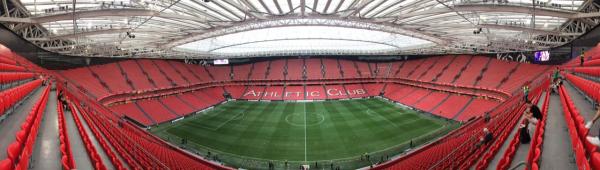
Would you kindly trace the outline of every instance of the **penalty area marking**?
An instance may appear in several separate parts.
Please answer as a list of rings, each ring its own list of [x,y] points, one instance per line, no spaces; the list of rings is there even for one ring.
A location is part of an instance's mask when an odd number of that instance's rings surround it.
[[[241,112],[237,114],[233,117],[222,123],[218,126],[215,128],[207,128],[207,127],[205,128],[213,131],[215,131],[219,129],[231,121],[236,120],[244,119],[242,118],[246,115],[245,114],[244,112]]]

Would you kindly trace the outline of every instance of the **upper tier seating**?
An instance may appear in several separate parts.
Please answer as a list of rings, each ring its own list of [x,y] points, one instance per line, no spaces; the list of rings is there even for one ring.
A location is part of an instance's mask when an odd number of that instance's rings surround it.
[[[117,91],[129,91],[133,90],[127,83],[127,81],[125,77],[121,74],[120,70],[116,64],[109,64],[107,65],[97,66],[93,66],[89,67],[92,71],[98,75],[100,79],[104,81],[109,88],[116,92]]]
[[[324,58],[323,60],[322,58],[323,66],[323,70],[325,73],[325,79],[338,79],[342,78],[340,70],[340,67],[336,59]],[[312,70],[306,70],[310,72]],[[312,60],[314,60],[313,58]]]
[[[310,80],[316,80],[323,79],[323,72],[322,68],[321,59],[317,59],[307,59],[305,60],[306,70],[306,78]],[[333,69],[334,75],[336,70],[337,64],[335,64]]]
[[[488,57],[484,57],[474,56],[471,60],[470,64],[466,66],[468,67],[463,71],[462,70],[460,77],[454,82],[458,84],[470,85],[474,85],[477,78],[481,73],[482,70],[490,59]]]
[[[435,65],[432,66],[431,69],[426,70],[424,75],[422,77],[418,78],[423,81],[432,81],[437,75],[441,73],[442,69],[448,65],[454,57],[455,56],[443,56],[436,61]]]
[[[127,75],[128,78],[131,82],[135,90],[147,89],[151,89],[155,88],[151,82],[150,82],[148,77],[144,74],[138,65],[134,60],[130,60],[122,62],[119,63]],[[113,70],[108,70],[111,71],[115,71]]]
[[[229,66],[208,66],[204,68],[206,68],[216,81],[227,81],[231,79],[231,67]]]
[[[285,69],[287,63],[285,59],[284,61],[283,59],[281,60],[273,60],[270,65],[269,67],[268,74],[267,78],[271,80],[285,80],[285,73],[289,74],[291,73],[287,73]],[[296,75],[291,76],[293,77],[297,76],[297,72]]]
[[[0,72],[0,84],[6,84],[14,82],[23,80],[30,79],[34,78],[35,74],[33,73],[26,73],[18,72],[14,73],[6,72]]]
[[[270,62],[271,61],[264,61],[260,62],[252,63],[254,64],[253,68],[252,73],[249,78],[251,80],[262,80],[266,79],[267,72],[269,68]],[[282,73],[281,71],[280,73]]]
[[[354,61],[350,60],[339,60],[339,62],[342,75],[343,73],[343,78],[349,79],[354,78],[360,78],[358,71],[354,63]]]
[[[286,80],[303,80],[304,66],[304,59],[288,59],[287,62],[287,70]],[[273,74],[275,73],[278,73],[277,70],[273,70],[276,72],[269,72]]]
[[[451,64],[449,64],[447,69],[441,75],[437,80],[439,82],[446,82],[450,83],[453,82],[453,81],[460,71],[460,70],[468,64],[472,57],[473,56],[458,55]]]
[[[252,69],[252,64],[241,64],[243,65],[239,65],[233,66],[233,80],[240,80],[244,81],[248,80],[250,75],[255,71],[253,70]]]
[[[159,62],[161,61],[155,61],[156,66],[166,75],[176,84],[180,86],[190,84],[182,75],[178,70],[174,70],[176,69],[172,67],[169,61],[165,61]]]
[[[430,66],[434,66],[436,63],[440,58],[441,57],[429,57],[431,58],[427,58],[415,68],[415,70],[410,71],[413,73],[409,73],[408,77],[407,77],[408,79],[419,80],[423,74],[432,70],[429,70]]]

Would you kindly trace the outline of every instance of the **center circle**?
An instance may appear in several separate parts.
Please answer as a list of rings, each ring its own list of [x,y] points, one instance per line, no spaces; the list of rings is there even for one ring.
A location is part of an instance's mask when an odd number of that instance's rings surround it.
[[[293,114],[289,114],[285,117],[285,121],[289,124],[295,126],[313,126],[321,124],[325,119],[325,117],[320,113],[306,113],[306,121],[303,113],[294,113]]]

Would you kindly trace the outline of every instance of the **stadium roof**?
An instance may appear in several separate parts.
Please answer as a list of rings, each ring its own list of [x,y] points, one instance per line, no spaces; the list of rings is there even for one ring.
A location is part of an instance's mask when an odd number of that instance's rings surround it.
[[[595,27],[600,21],[600,7],[591,0],[541,0],[533,4],[531,0],[314,0],[211,0],[132,0],[128,1],[78,0],[74,1],[54,0],[3,0],[1,5],[13,7],[2,12],[11,15],[0,17],[0,22],[30,41],[48,50],[70,55],[108,57],[200,58],[243,57],[287,55],[337,55],[341,54],[364,55],[398,55],[464,53],[487,53],[525,51],[546,49],[564,44]]]

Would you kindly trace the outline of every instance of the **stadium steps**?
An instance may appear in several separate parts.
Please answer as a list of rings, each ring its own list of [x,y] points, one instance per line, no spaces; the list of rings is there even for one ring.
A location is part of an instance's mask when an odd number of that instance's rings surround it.
[[[205,80],[204,80],[201,78],[193,71],[192,70],[189,66],[187,66],[191,64],[184,63],[183,66],[184,69],[186,70],[193,76],[198,80],[203,81],[207,81]]]
[[[319,58],[320,64],[321,73],[320,71],[321,75],[321,79],[324,79],[326,74],[325,69],[325,64],[323,63],[323,59],[321,58]]]
[[[281,98],[279,99],[284,100],[285,96],[286,88],[287,88],[287,84],[285,84],[284,83],[283,88],[281,95]]]
[[[104,133],[99,133],[99,138],[97,138],[93,135],[93,131],[90,129],[92,128],[96,129],[98,133],[100,131],[99,127],[92,124],[90,127],[90,125],[87,118],[89,118],[88,115],[83,115],[81,111],[77,110],[81,108],[79,106],[75,106],[72,108],[77,109],[76,112],[75,112],[80,119],[82,124],[88,135],[90,135],[90,139],[95,148],[97,148],[98,154],[99,154],[102,161],[108,169],[109,168],[114,167],[112,162],[108,163],[106,162],[110,162],[110,160],[107,156],[106,154],[109,150],[99,149],[102,145],[98,144],[98,140],[101,140],[107,143],[109,143],[108,139],[107,138]],[[130,169],[129,165],[128,165],[123,157],[119,154],[115,154],[119,152],[114,148],[115,147],[111,144],[106,144],[107,148],[113,153],[117,159],[118,163],[119,161],[123,167],[127,169]]]
[[[498,152],[491,161],[488,167],[487,168],[488,170],[492,170],[496,169],[498,164],[503,157],[510,144],[512,139],[516,136],[519,129],[520,122],[522,122],[524,118],[524,116],[522,116],[519,120],[517,126],[513,127],[513,129],[511,133]],[[526,159],[531,145],[530,146],[530,143],[526,144],[518,144],[518,145],[510,165],[509,167],[514,167],[522,161],[527,161]],[[548,94],[544,92],[540,97],[540,99],[538,102],[538,106],[540,109],[544,106],[543,105],[545,99],[545,95],[547,95]],[[530,132],[532,136],[533,137],[534,132]]]
[[[114,169],[113,165],[109,157],[98,141],[98,139],[94,136],[92,131],[90,127],[81,114],[78,110],[74,110],[68,111],[65,110],[65,119],[67,122],[67,128],[69,135],[69,139],[72,140],[76,137],[71,137],[71,134],[75,134],[79,137],[78,140],[81,140],[81,136],[76,132],[77,128],[75,124],[73,114],[78,116],[84,131],[85,131],[89,138],[92,145],[96,150],[100,158],[105,166],[109,169]],[[87,167],[85,166],[80,166],[79,159],[83,159],[87,158],[89,161],[89,158],[85,149],[85,145],[81,145],[81,149],[78,151],[74,149],[75,152],[73,152],[76,162],[78,169],[87,169],[81,167]],[[82,158],[77,158],[78,154],[76,152],[82,152],[81,155]],[[118,159],[122,162],[124,162],[120,156],[121,155],[116,155]],[[116,152],[111,145],[106,145],[113,149],[112,152]],[[76,145],[71,144],[71,148],[76,148]],[[71,108],[78,109],[77,107],[73,107]],[[91,166],[94,164],[90,164],[90,168]],[[107,139],[101,139],[106,140]]]
[[[79,134],[78,129],[75,123],[72,113],[66,109],[62,112],[64,113],[65,125],[67,132],[68,139],[75,164],[78,169],[90,169],[94,167],[86,151],[85,145],[82,140],[82,136]],[[100,150],[98,150],[100,155]],[[62,107],[62,103],[60,106]],[[91,138],[92,136],[88,136]],[[97,148],[99,147],[93,146]],[[88,133],[89,134],[92,132]]]
[[[59,136],[58,127],[57,100],[57,96],[55,90],[51,90],[49,94],[42,120],[40,124],[39,130],[31,157],[30,167],[31,165],[33,170],[38,169],[42,170],[53,169],[61,169],[61,157]]]
[[[574,159],[573,148],[571,144],[570,136],[568,130],[564,115],[560,97],[559,95],[551,95],[549,105],[547,117],[546,130],[544,134],[544,142],[542,146],[542,154],[540,160],[540,169],[578,169]]]
[[[514,72],[518,69],[521,64],[521,62],[520,62],[516,64],[509,72],[501,81],[495,88],[498,89],[509,79]],[[542,71],[541,73],[543,73]]]
[[[326,99],[330,99],[330,98],[327,92],[327,88],[325,84],[322,85],[322,86],[324,90],[326,97]]]
[[[139,60],[134,60],[136,65],[139,67],[142,72],[146,77],[149,82],[151,83],[154,88],[157,88],[158,87],[154,81],[148,74],[138,61]]]
[[[172,114],[176,115],[178,117],[182,117],[182,115],[177,114],[177,112],[172,109],[162,102],[162,100],[157,100],[158,102],[159,103],[165,108]]]
[[[451,118],[454,120],[456,120],[456,118],[458,118],[465,110],[465,109],[476,99],[472,98],[463,106],[463,108]]]
[[[191,81],[180,72],[172,63],[168,61],[163,61],[166,62],[178,75],[179,76],[186,82],[189,84],[191,84]]]
[[[434,93],[434,91],[429,91],[426,95],[422,96],[422,97],[412,104],[412,106],[416,106],[422,101],[426,98],[429,98],[427,97]]]
[[[420,63],[412,70],[410,71],[406,77],[411,77],[413,73],[421,67],[423,63],[427,61],[427,59],[422,59]]]
[[[590,101],[588,97],[581,91],[574,86],[569,82],[567,81],[563,81],[563,85],[569,94],[571,99],[574,103],[579,112],[584,119],[585,120],[584,122],[590,121],[595,115],[596,111],[594,106]],[[600,124],[596,123],[595,122],[592,128],[590,128],[590,134],[599,134]]]
[[[339,59],[340,58],[336,58],[337,67],[340,72],[339,71],[340,75],[339,73],[340,77],[338,78],[344,78],[344,73]],[[327,69],[326,67],[325,69]]]
[[[487,72],[489,65],[493,59],[489,58],[485,65],[480,72],[480,73],[477,77],[476,81],[473,84],[473,86],[477,86],[485,73]]]
[[[402,61],[399,67],[396,71],[393,76],[390,77],[394,78],[397,77],[397,76],[400,72],[404,65],[405,65],[406,61]]]
[[[156,125],[157,123],[149,114],[145,112],[143,108],[136,102],[134,102],[134,104],[137,108],[138,109],[146,116],[146,118],[152,122],[152,124]]]
[[[16,140],[15,135],[4,135],[7,134],[16,134],[20,129],[22,124],[26,119],[28,115],[32,108],[40,98],[44,90],[43,88],[38,88],[33,90],[29,96],[24,98],[20,104],[15,105],[12,111],[4,120],[0,121],[0,134],[4,134],[0,138],[0,148],[8,148],[9,145]],[[7,153],[5,149],[0,151],[0,160],[3,160],[7,158]]]
[[[164,72],[160,66],[157,65],[159,64],[156,64],[155,60],[150,60],[153,66],[157,68],[157,69],[161,74],[163,76],[167,79],[172,86],[178,86],[176,82],[175,84],[175,81],[174,81]]]
[[[442,57],[436,57],[435,61],[430,65],[428,67],[422,74],[417,77],[417,80],[420,80],[423,76],[427,75],[428,72],[439,62]]]
[[[458,56],[457,55],[453,55],[453,58],[447,63],[445,67],[443,67],[441,71],[437,74],[436,75],[432,80],[432,82],[437,82],[438,78],[443,75],[444,71],[445,73],[446,71]]]
[[[109,93],[113,93],[112,88],[111,90],[107,83],[105,82],[100,78],[98,74],[93,71],[94,70],[89,67],[84,67],[87,69],[91,72],[92,76],[93,77],[99,81],[102,87],[104,87]]]
[[[403,99],[409,96],[411,96],[412,92],[413,94],[414,92],[419,90],[421,88],[414,88],[413,90],[405,94],[404,95],[404,96],[398,98],[397,101],[401,101]],[[397,100],[392,100],[395,101]]]
[[[435,110],[449,99],[452,95],[447,95],[446,97],[437,104],[431,109],[426,112],[431,112]]]
[[[455,83],[461,76],[463,71],[466,70],[472,61],[474,57],[475,56],[468,56],[470,57],[468,61],[460,70],[454,78],[451,83]]]
[[[192,108],[196,109],[198,107],[188,102],[188,101],[181,98],[180,95],[174,95],[177,99],[178,100],[185,104],[186,105]]]
[[[116,64],[119,69],[121,74],[126,80],[126,84],[128,84],[128,86],[132,89],[138,89],[136,88],[135,88],[131,80],[130,80],[125,72],[122,67],[120,63],[121,62],[116,62]]]
[[[207,67],[201,66],[206,73],[208,74],[211,79],[211,80],[208,81],[214,81],[215,79],[211,72],[209,71]]]

